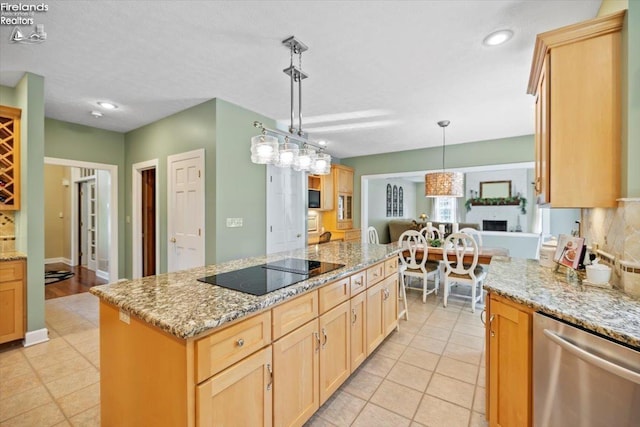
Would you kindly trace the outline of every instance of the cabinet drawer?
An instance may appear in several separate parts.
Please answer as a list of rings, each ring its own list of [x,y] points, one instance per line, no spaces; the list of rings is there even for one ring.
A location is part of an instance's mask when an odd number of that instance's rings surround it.
[[[348,300],[350,297],[350,279],[348,276],[347,278],[328,284],[319,289],[319,310],[321,314],[341,303]]]
[[[362,271],[351,276],[350,284],[350,288],[351,296],[355,295],[366,289],[366,271]]]
[[[338,220],[336,227],[339,230],[347,230],[351,228],[352,228],[352,221],[350,220]]]
[[[385,261],[384,266],[385,264],[385,277],[387,277],[397,273],[398,269],[398,259],[397,257],[393,257]]]
[[[0,262],[0,282],[3,282],[23,279],[24,275],[23,270],[24,261],[20,260],[15,261],[6,261]]]
[[[367,287],[370,287],[375,284],[381,281],[384,277],[385,268],[385,264],[382,262],[372,267],[368,268],[366,272],[367,276]]]
[[[273,339],[275,340],[313,319],[318,316],[318,291],[313,291],[273,308],[272,315]]]
[[[271,311],[255,316],[196,341],[197,382],[199,383],[267,345],[271,342]]]

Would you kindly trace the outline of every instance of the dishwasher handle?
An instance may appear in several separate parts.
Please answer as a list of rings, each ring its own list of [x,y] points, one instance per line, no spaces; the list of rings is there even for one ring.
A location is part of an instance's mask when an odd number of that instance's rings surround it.
[[[640,373],[631,370],[621,366],[595,355],[571,343],[560,336],[556,333],[545,328],[543,332],[549,339],[561,347],[584,361],[609,372],[615,375],[640,385]]]

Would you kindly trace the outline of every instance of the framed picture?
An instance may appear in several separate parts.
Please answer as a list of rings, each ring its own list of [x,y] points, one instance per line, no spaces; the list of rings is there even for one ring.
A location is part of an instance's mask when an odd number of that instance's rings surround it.
[[[564,265],[573,269],[577,269],[583,257],[583,253],[585,244],[585,239],[583,238],[560,234],[558,240],[558,245],[554,257],[554,261],[562,265]]]

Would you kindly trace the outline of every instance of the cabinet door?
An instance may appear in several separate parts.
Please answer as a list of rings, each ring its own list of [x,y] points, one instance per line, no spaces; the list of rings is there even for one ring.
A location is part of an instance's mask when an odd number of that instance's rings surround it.
[[[367,313],[366,306],[367,294],[364,292],[359,293],[350,300],[351,317],[350,322],[350,340],[351,344],[350,353],[350,360],[351,372],[354,372],[367,357],[366,326]]]
[[[384,332],[385,337],[391,333],[398,324],[398,275],[396,274],[386,278],[383,283],[383,310]]]
[[[320,354],[320,405],[322,405],[339,387],[350,375],[350,307],[349,300],[345,302],[321,316],[319,320],[320,324],[321,347]]]
[[[273,382],[271,345],[235,364],[197,387],[196,395],[196,414],[198,426],[229,426],[233,425],[252,426],[272,426],[272,390]]]
[[[274,375],[274,395],[273,418],[275,426],[302,426],[313,414],[319,407],[319,362],[320,340],[318,332],[318,320],[316,319],[295,330],[277,341],[273,345]]]
[[[490,299],[489,318],[489,416],[490,426],[517,427],[531,425],[531,341],[532,337],[531,322],[531,314],[526,311],[520,310],[510,304],[497,300],[492,295]]]
[[[544,61],[538,84],[536,97],[535,124],[536,128],[535,139],[535,172],[536,176],[534,185],[535,191],[539,202],[544,204],[549,203],[550,199],[549,189],[550,190],[549,182],[550,176],[549,172],[550,146],[549,123],[549,84],[548,75],[549,59],[548,56]]]
[[[367,355],[371,354],[383,340],[385,336],[385,326],[383,318],[384,297],[383,288],[384,282],[380,282],[372,287],[368,288],[366,293],[367,297],[366,306],[367,304],[366,329]]]
[[[321,176],[321,211],[328,211],[333,210],[334,206],[334,189],[333,178],[331,174]]]
[[[338,182],[337,187],[337,191],[343,193],[353,193],[353,184],[354,174],[352,168],[342,167],[337,167],[337,180]]]
[[[6,282],[0,283],[0,344],[19,339],[24,337],[24,293],[23,291],[24,285],[22,280],[15,280]]]

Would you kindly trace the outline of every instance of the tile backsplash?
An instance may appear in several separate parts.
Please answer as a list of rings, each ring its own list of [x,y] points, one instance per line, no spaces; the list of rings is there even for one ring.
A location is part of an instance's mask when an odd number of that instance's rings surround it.
[[[0,211],[0,252],[9,252],[15,250],[15,222],[14,220],[15,216],[13,211]]]
[[[614,255],[617,260],[622,260],[626,263],[640,265],[640,198],[628,199],[619,199],[618,208],[595,208],[582,210],[582,230],[588,245],[598,244],[599,249]],[[613,285],[619,287],[629,294],[640,297],[640,270],[636,268],[621,268],[618,264],[612,277]]]

